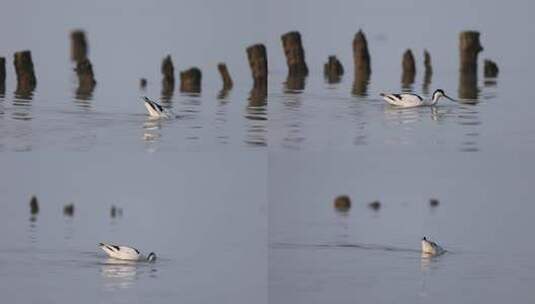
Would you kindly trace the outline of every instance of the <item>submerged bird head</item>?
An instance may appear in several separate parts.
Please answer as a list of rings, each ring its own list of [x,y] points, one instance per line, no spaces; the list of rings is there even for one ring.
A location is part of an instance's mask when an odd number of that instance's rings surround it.
[[[152,252],[147,256],[147,260],[150,262],[154,262],[156,260],[156,256],[154,252]]]
[[[141,98],[146,102],[150,102],[150,99],[148,97],[144,96]]]
[[[444,97],[452,101],[456,101],[450,97],[446,95],[442,89],[438,89],[433,93],[432,100],[435,104],[436,103],[440,97]]]

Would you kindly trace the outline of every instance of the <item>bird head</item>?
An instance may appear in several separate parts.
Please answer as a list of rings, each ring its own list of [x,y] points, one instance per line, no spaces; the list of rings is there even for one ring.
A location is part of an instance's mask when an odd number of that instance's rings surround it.
[[[150,262],[154,262],[156,260],[156,256],[154,252],[152,252],[147,256],[147,260]]]
[[[437,89],[433,94],[432,100],[437,102],[440,97],[444,97],[452,101],[456,101],[450,97],[446,95],[442,89]]]

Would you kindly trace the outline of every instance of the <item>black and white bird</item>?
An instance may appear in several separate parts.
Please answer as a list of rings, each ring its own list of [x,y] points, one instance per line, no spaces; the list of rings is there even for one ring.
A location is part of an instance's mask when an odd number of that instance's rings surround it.
[[[144,261],[153,262],[156,260],[156,256],[154,252],[149,253],[148,256],[141,254],[139,250],[135,248],[126,246],[117,245],[106,243],[99,243],[99,246],[109,257],[122,260],[137,261]]]
[[[446,98],[452,101],[456,101],[455,100],[446,95],[443,90],[437,89],[433,94],[431,100],[425,100],[418,95],[409,93],[394,94],[382,93],[380,94],[386,102],[393,106],[407,108],[413,107],[430,106],[434,106],[438,101],[442,97]]]
[[[160,105],[154,101],[150,100],[148,97],[144,96],[143,98],[144,104],[149,114],[149,116],[157,118],[172,118],[172,114],[169,110],[165,109]]]
[[[444,249],[436,243],[428,239],[424,236],[421,242],[422,252],[424,254],[434,256],[442,254],[447,250]]]

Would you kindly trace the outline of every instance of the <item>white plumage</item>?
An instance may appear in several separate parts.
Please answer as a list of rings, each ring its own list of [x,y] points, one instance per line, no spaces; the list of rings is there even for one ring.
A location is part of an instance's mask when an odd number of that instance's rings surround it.
[[[444,97],[453,101],[455,101],[446,95],[443,90],[439,89],[433,93],[431,100],[425,100],[418,95],[409,93],[394,94],[386,93],[381,93],[380,96],[382,96],[385,101],[391,105],[398,107],[411,108],[409,107],[431,106],[435,105],[438,101],[440,97]]]
[[[421,242],[422,249],[422,253],[425,254],[433,256],[439,255],[445,252],[445,250],[440,246],[436,243],[430,240],[429,240],[425,237],[424,236]]]
[[[143,97],[144,104],[149,114],[149,116],[157,118],[171,118],[173,114],[169,111],[165,109],[160,105],[154,101],[151,100],[145,96],[146,97]]]
[[[105,252],[106,252],[109,257],[122,260],[136,261],[140,261],[144,260],[147,261],[152,262],[156,260],[156,256],[153,251],[147,256],[143,256],[138,249],[131,247],[127,246],[117,245],[106,243],[99,243],[99,247]]]

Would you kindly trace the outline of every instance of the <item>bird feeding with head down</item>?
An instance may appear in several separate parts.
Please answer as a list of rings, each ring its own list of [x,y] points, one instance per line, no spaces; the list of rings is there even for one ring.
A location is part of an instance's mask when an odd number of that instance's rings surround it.
[[[149,99],[148,97],[144,96],[143,98],[144,104],[147,110],[150,117],[155,118],[172,118],[173,116],[172,112],[164,108],[159,104],[156,102]]]
[[[430,255],[431,256],[435,256],[443,254],[446,250],[444,249],[436,243],[428,239],[424,236],[421,242],[421,246],[422,254]]]
[[[106,243],[99,243],[99,247],[110,257],[115,259],[133,261],[144,261],[153,262],[156,260],[156,256],[154,252],[150,252],[147,256],[143,255],[138,249],[131,247],[127,246],[117,245]]]
[[[446,95],[442,89],[437,89],[433,94],[431,100],[426,100],[417,94],[407,93],[393,94],[395,93],[382,93],[380,94],[387,103],[393,106],[405,108],[417,107],[426,106],[432,106],[436,105],[439,99],[443,97],[452,101],[456,101],[450,97]]]

